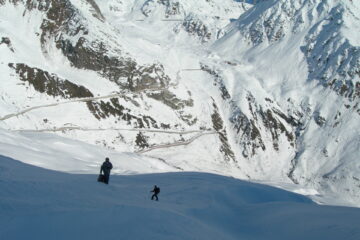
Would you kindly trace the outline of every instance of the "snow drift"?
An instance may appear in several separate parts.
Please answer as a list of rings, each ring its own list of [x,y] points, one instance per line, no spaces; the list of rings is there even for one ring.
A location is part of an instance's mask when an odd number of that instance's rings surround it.
[[[0,223],[1,227],[0,234],[1,239],[89,239],[110,238],[135,239],[281,239],[358,239],[360,235],[357,222],[360,216],[360,210],[351,208],[320,206],[303,196],[263,185],[246,182],[226,177],[202,173],[171,173],[129,176],[111,176],[110,185],[106,185],[96,182],[96,175],[83,174],[79,175],[52,171],[25,164],[4,156],[0,156]],[[161,187],[160,202],[151,201],[149,191],[155,183]]]

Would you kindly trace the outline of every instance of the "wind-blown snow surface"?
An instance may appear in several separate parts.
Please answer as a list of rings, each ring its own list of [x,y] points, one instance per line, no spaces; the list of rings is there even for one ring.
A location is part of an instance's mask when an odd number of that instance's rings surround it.
[[[360,210],[355,208],[320,206],[303,196],[263,185],[246,182],[231,178],[202,173],[170,173],[132,176],[111,176],[110,185],[106,185],[96,182],[96,175],[80,175],[57,172],[25,164],[4,156],[0,156],[0,239],[88,239],[235,239],[300,239],[342,239],[347,240],[360,238],[360,232],[358,225]],[[161,187],[160,202],[151,201],[149,191],[155,183]]]

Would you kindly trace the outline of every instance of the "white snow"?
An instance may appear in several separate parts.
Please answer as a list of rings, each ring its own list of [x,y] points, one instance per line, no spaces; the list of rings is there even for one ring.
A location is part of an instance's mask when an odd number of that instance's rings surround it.
[[[105,157],[109,157],[117,167],[113,172],[119,174],[164,172],[173,171],[178,171],[176,168],[172,167],[160,160],[153,158],[149,158],[128,152],[122,152],[112,151],[105,148],[97,147],[83,142],[61,137],[53,134],[44,133],[28,132],[17,133],[4,130],[0,130],[0,150],[1,154],[17,159],[25,163],[48,169],[73,173],[90,173],[94,174],[99,172],[99,165],[103,162]]]
[[[169,17],[165,14],[166,6],[159,1],[131,0],[96,0],[106,20],[93,19],[93,11],[85,0],[71,0],[72,4],[80,9],[81,17],[90,30],[88,39],[106,42],[110,49],[109,54],[117,56],[120,52],[135,59],[138,64],[162,63],[167,75],[171,78],[169,88],[180,99],[194,99],[194,107],[184,108],[184,114],[195,116],[198,121],[191,127],[179,120],[180,113],[142,93],[123,93],[118,102],[137,115],[148,115],[160,121],[179,126],[171,131],[187,132],[202,129],[211,129],[212,100],[216,102],[223,117],[230,144],[237,157],[234,162],[225,162],[219,150],[220,142],[218,135],[213,134],[200,137],[188,144],[170,147],[181,140],[189,141],[199,132],[184,134],[178,133],[143,131],[148,133],[150,143],[156,146],[170,146],[139,155],[135,154],[134,141],[138,130],[113,116],[100,121],[93,117],[83,99],[66,100],[37,92],[30,85],[19,80],[15,72],[8,68],[8,63],[22,63],[48,71],[85,87],[103,100],[108,100],[107,96],[120,92],[118,86],[92,71],[75,69],[53,44],[46,45],[46,55],[40,44],[38,33],[44,15],[36,11],[27,12],[22,4],[0,6],[0,37],[9,37],[14,53],[4,44],[0,44],[0,72],[3,77],[0,83],[0,128],[5,130],[0,130],[0,154],[40,167],[74,173],[97,173],[99,164],[107,155],[116,163],[121,163],[113,172],[119,174],[179,171],[201,171],[260,181],[309,196],[318,203],[354,206],[360,206],[359,180],[360,174],[358,159],[360,139],[359,116],[356,112],[358,100],[351,102],[329,90],[319,83],[308,79],[309,65],[301,47],[307,44],[305,39],[315,23],[321,22],[311,36],[316,37],[326,23],[329,11],[340,3],[351,10],[345,12],[340,30],[341,34],[340,43],[347,40],[355,47],[359,47],[358,25],[358,1],[309,1],[301,0],[261,1],[251,11],[252,5],[233,0],[187,1],[163,1],[172,4],[180,2],[180,13]],[[274,107],[292,115],[302,114],[298,121],[302,123],[301,137],[293,148],[283,135],[279,137],[280,151],[273,150],[270,132],[262,125],[260,130],[266,149],[249,158],[244,158],[242,154],[243,149],[238,143],[239,136],[229,122],[234,110],[221,97],[211,75],[198,69],[202,63],[218,70],[231,97],[231,103],[240,109],[248,118],[253,117],[247,99],[249,92],[256,100],[256,104],[265,109]],[[271,42],[268,38],[258,45],[250,43],[246,37],[252,23],[266,33],[262,26],[254,24],[265,19],[275,20],[276,30],[283,26],[285,35],[277,41]],[[209,27],[212,37],[205,43],[196,34],[186,32],[181,21],[164,21],[169,20],[182,20],[189,16]],[[294,174],[300,185],[293,184],[288,175],[293,159],[299,156]],[[314,121],[316,111],[327,121],[321,129]],[[149,13],[147,18],[141,11],[147,1]],[[286,129],[295,131],[293,127],[283,121]],[[125,97],[138,101],[138,107]],[[275,102],[271,105],[266,102],[266,97]],[[53,132],[57,134],[40,133],[36,131]],[[227,239],[222,234],[218,239]],[[246,31],[240,31],[243,26]],[[262,14],[261,18],[255,13]]]
[[[22,163],[1,154],[0,159],[0,239],[87,239],[190,239],[267,239],[271,240],[290,239],[358,239],[360,235],[358,224],[360,210],[355,208],[321,206],[314,203],[306,197],[264,185],[247,182],[231,178],[202,173],[170,173],[128,176],[112,175],[109,186],[96,182],[97,174],[70,174],[47,170]],[[155,183],[161,188],[158,202],[150,200],[150,191]],[[128,163],[115,162],[115,169],[125,165],[129,167]],[[60,161],[67,159],[61,156]]]

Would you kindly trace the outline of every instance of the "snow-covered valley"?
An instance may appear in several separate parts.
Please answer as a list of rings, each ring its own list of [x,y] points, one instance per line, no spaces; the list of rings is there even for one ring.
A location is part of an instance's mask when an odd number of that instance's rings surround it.
[[[151,174],[148,179],[168,178],[180,192],[180,173],[157,175],[166,172],[205,172],[274,186],[307,196],[317,203],[360,207],[360,120],[360,58],[359,25],[360,2],[348,0],[273,0],[251,1],[216,0],[30,0],[0,0],[0,154],[7,163],[6,169],[24,167],[18,163],[10,163],[12,158],[24,163],[51,170],[83,175],[70,175],[91,188],[90,179],[96,175],[105,156],[115,161],[114,175]],[[122,180],[138,189],[132,178],[144,184],[148,177],[114,176],[113,197],[119,198]],[[246,182],[211,175],[190,173],[206,182],[221,178],[226,186],[250,184]],[[229,239],[246,234],[241,230],[228,230],[210,234],[215,239]],[[242,208],[240,194],[234,194],[225,211]],[[307,199],[306,207],[332,212],[335,208],[318,206]],[[262,236],[250,231],[248,239],[259,239],[270,234],[265,229]],[[64,176],[66,173],[46,172],[50,176]],[[205,186],[199,199],[209,196]],[[94,197],[89,189],[81,198]],[[344,216],[344,228],[353,218]],[[320,232],[327,223],[323,221],[316,231]],[[136,208],[144,208],[146,203],[137,202]],[[27,182],[19,176],[19,187]],[[295,206],[303,198],[298,196],[294,200]],[[246,218],[260,214],[251,211]],[[199,236],[210,226],[206,223]],[[2,181],[8,181],[6,175],[0,175]],[[240,205],[232,204],[238,197]],[[347,208],[339,208],[341,212],[347,213]],[[221,222],[216,220],[215,225],[220,226]]]

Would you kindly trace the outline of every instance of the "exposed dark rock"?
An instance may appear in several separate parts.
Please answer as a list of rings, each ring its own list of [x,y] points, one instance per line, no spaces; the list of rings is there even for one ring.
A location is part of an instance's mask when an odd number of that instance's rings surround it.
[[[256,126],[253,120],[248,118],[239,108],[233,109],[233,115],[230,120],[234,127],[239,138],[236,141],[243,149],[242,153],[245,158],[255,155],[256,149],[260,148],[264,151],[266,148],[261,137],[259,130]]]
[[[286,130],[285,126],[277,119],[276,119],[271,110],[263,111],[261,109],[260,114],[262,116],[262,120],[267,130],[271,132],[273,143],[274,148],[275,150],[279,150],[279,142],[278,142],[280,134],[285,134],[291,146],[294,146],[294,135]]]
[[[84,37],[80,37],[75,46],[68,40],[59,40],[56,45],[62,50],[64,55],[67,57],[74,67],[82,69],[87,69],[95,71],[99,73],[104,77],[118,84],[121,88],[125,88],[132,91],[153,90],[166,88],[170,82],[170,78],[165,74],[163,66],[159,64],[154,64],[147,66],[140,66],[133,60],[129,58],[110,57],[104,43],[100,42],[88,42]]]
[[[132,76],[128,78],[128,81],[130,90],[134,91],[151,90],[163,89],[168,87],[170,80],[170,78],[164,73],[164,69],[162,65],[154,64],[153,65],[147,66],[138,67],[135,71],[132,72]]]
[[[291,161],[291,165],[288,175],[289,179],[295,183],[295,184],[299,184],[299,182],[296,178],[295,175],[295,171],[298,164],[298,162],[302,153],[303,152],[297,152],[296,151],[295,156]]]
[[[321,116],[319,112],[314,112],[314,119],[317,125],[319,125],[321,127],[325,125],[326,121],[326,120],[325,118]]]
[[[269,98],[265,98],[265,102],[266,101],[270,103],[274,103],[272,102],[274,101]]]
[[[170,124],[165,124],[161,123],[161,129],[170,129]]]
[[[224,123],[219,113],[218,107],[216,105],[214,101],[213,103],[214,111],[212,115],[211,116],[213,127],[217,132],[220,140],[221,141],[220,152],[223,154],[226,161],[236,161],[234,152],[232,150],[227,137],[226,126],[225,128]]]
[[[360,76],[360,46],[354,46],[346,39],[342,39],[341,34],[344,20],[343,17],[347,14],[343,14],[345,10],[340,7],[335,7],[329,14],[330,16],[325,24],[316,25],[312,31],[310,31],[305,40],[306,45],[301,48],[301,49],[307,58],[309,69],[309,80],[317,79],[325,87],[329,87],[335,91],[340,95],[352,100],[359,99],[360,96],[359,83],[354,81],[356,76]]]
[[[160,3],[166,6],[166,8],[165,17],[167,18],[171,16],[178,15],[181,13],[181,6],[179,2],[177,2],[166,0],[160,0]]]
[[[322,153],[323,153],[325,157],[329,157],[328,152],[328,151],[325,147],[322,151]]]
[[[165,6],[165,17],[168,18],[171,16],[180,15],[183,11],[181,4],[177,1],[165,0],[149,0],[142,6],[141,10],[143,14],[147,17],[149,17],[152,12],[154,7],[156,8],[158,4]]]
[[[61,38],[62,34],[65,34],[69,36],[75,36],[81,32],[85,35],[88,31],[78,10],[73,6],[69,0],[48,0],[41,4],[33,5],[32,8],[37,7],[38,10],[46,12],[46,17],[43,21],[41,25],[42,34],[41,35],[41,42],[44,51],[49,40],[51,40],[53,36],[58,39]]]
[[[178,111],[180,119],[186,123],[187,125],[191,126],[197,123],[198,119],[192,115],[191,114],[187,114],[182,111]]]
[[[53,96],[59,96],[65,98],[76,98],[93,97],[93,94],[89,90],[82,86],[77,85],[65,79],[62,79],[55,75],[37,68],[33,68],[25,64],[9,64],[9,68],[10,67],[15,70],[21,80],[29,83],[33,86],[35,90],[48,95]]]
[[[41,26],[42,31],[41,40],[44,49],[46,49],[46,43],[51,39],[55,38],[57,47],[61,49],[63,53],[68,59],[74,67],[81,69],[87,69],[95,71],[112,81],[116,82],[119,86],[128,88],[134,91],[142,90],[147,88],[164,87],[168,84],[169,78],[164,73],[163,66],[154,64],[150,66],[139,67],[134,60],[128,58],[116,57],[110,55],[105,43],[98,41],[90,41],[85,38],[89,31],[83,21],[81,14],[74,7],[69,0],[62,0],[58,1],[52,0],[50,5],[47,5],[40,10],[46,11],[47,19],[44,20]],[[101,20],[103,18],[99,9],[93,0],[87,0],[94,10],[94,12]],[[74,42],[69,40],[67,36],[78,36],[78,40]],[[122,54],[117,49],[117,56]]]
[[[2,39],[0,43],[0,44],[4,44],[3,43],[7,45],[9,45],[11,42],[9,38],[7,37],[2,37]]]
[[[191,35],[199,37],[202,41],[202,42],[206,42],[210,40],[212,35],[208,26],[194,15],[188,15],[185,19],[182,25],[186,32],[187,32]]]
[[[243,151],[243,156],[246,157],[252,156],[256,154],[257,149],[262,149],[264,152],[266,148],[259,129],[262,125],[266,128],[264,130],[271,133],[273,146],[275,150],[280,150],[279,141],[280,136],[284,134],[291,146],[295,147],[295,142],[296,140],[295,135],[292,131],[288,131],[278,117],[283,119],[294,127],[298,127],[300,125],[295,118],[287,116],[279,110],[273,111],[273,109],[269,109],[265,110],[255,102],[255,98],[249,93],[247,97],[249,104],[249,109],[251,113],[251,117],[248,117],[233,103],[233,115],[230,121],[234,126],[238,135],[237,143],[241,144]]]
[[[215,86],[219,86],[219,88],[221,92],[222,97],[224,100],[228,100],[231,99],[231,96],[228,91],[224,83],[224,82],[223,78],[222,78],[217,70],[212,69],[208,66],[203,64],[201,64],[201,68],[204,72],[205,71],[211,75],[214,79],[214,84]]]
[[[9,49],[13,52],[14,52],[14,50],[12,46],[10,38],[6,37],[2,37],[1,40],[0,45],[3,44],[7,45]]]
[[[283,119],[289,124],[294,127],[298,127],[300,124],[299,120],[293,116],[289,116],[285,114],[279,110],[275,108],[272,108],[271,111],[275,114],[279,116],[279,117]],[[300,113],[297,114],[301,115]]]
[[[360,99],[360,82],[356,82],[355,87],[354,97]],[[360,70],[358,74],[360,77]]]
[[[118,98],[113,98],[108,101],[87,101],[87,105],[89,109],[95,117],[99,120],[108,118],[112,116],[117,118],[117,119],[122,121],[126,121],[128,125],[132,125],[136,128],[159,128],[159,126],[155,119],[149,116],[139,115],[138,117],[131,113],[131,109],[126,108],[120,104]],[[162,124],[166,126],[166,124]]]
[[[98,18],[99,20],[104,21],[105,19],[100,10],[100,9],[94,0],[86,0],[92,7],[92,12],[94,17]]]
[[[148,141],[148,137],[147,137],[140,132],[139,132],[136,137],[135,142],[136,146],[140,149],[144,149],[149,147]]]
[[[182,100],[176,97],[176,95],[167,90],[164,90],[160,91],[147,93],[147,96],[151,98],[155,99],[163,103],[171,108],[175,110],[179,110],[185,108],[186,106],[191,107],[193,106],[193,101],[192,99],[186,100]]]
[[[150,92],[146,94],[147,96],[163,103],[169,107],[177,111],[179,118],[183,121],[190,126],[195,124],[196,123],[198,119],[190,114],[185,114],[187,113],[182,110],[186,107],[192,107],[193,105],[193,99],[189,98],[188,100],[182,100],[178,98],[177,97],[177,96],[168,90],[163,90],[155,92]]]

